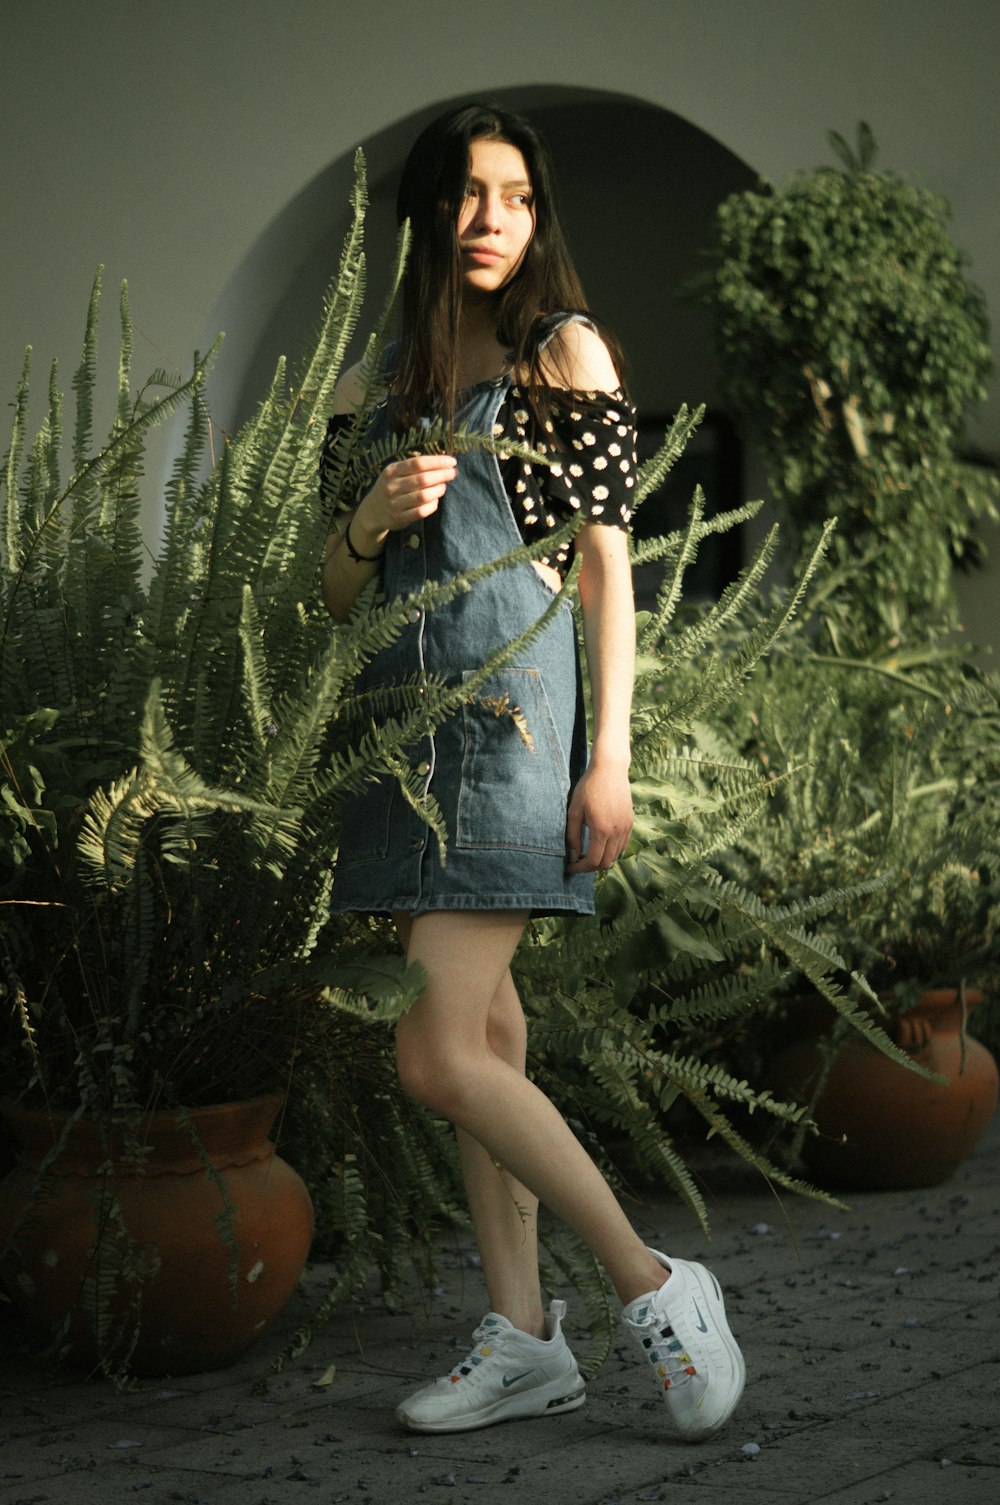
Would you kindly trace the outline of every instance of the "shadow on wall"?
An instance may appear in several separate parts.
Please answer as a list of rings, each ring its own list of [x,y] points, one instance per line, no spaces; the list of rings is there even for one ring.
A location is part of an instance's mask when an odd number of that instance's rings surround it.
[[[672,413],[683,402],[716,404],[718,388],[707,312],[678,298],[680,283],[700,267],[715,208],[727,194],[753,186],[757,179],[749,167],[705,132],[666,110],[621,95],[553,86],[497,89],[482,96],[527,115],[546,138],[554,156],[560,212],[592,309],[618,334],[629,359],[629,382],[642,414],[658,417]],[[253,410],[268,386],[279,354],[294,356],[311,335],[319,319],[323,292],[336,267],[349,219],[347,204],[352,178],[352,153],[339,158],[292,200],[248,252],[210,316],[203,334],[206,343],[222,328],[226,342],[211,381],[211,405],[216,421],[230,431]],[[365,141],[371,203],[367,221],[368,307],[374,311],[382,301],[395,241],[395,190],[404,156],[421,128],[459,98],[434,102]],[[722,507],[741,502],[735,473],[736,494],[711,499]],[[373,312],[358,333],[363,338],[375,316]]]

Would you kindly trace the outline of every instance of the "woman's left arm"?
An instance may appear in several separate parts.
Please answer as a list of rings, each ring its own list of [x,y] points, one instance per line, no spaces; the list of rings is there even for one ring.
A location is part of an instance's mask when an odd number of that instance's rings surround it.
[[[569,873],[609,868],[622,855],[632,830],[632,804],[628,773],[630,762],[630,719],[635,657],[635,617],[627,532],[609,523],[587,522],[575,534],[575,550],[581,561],[578,585],[584,625],[584,642],[593,703],[594,724],[589,765],[570,795],[566,830]],[[576,320],[559,331],[543,356],[543,370],[554,389],[563,386],[593,394],[616,392],[621,380],[606,346],[594,329]]]
[[[581,559],[578,586],[583,617],[585,650],[592,695],[594,724],[589,765],[571,794],[567,822],[568,872],[584,872],[612,866],[628,844],[632,822],[632,805],[628,773],[630,762],[630,720],[635,654],[635,618],[627,534],[618,527],[590,523],[582,526],[576,536],[576,550]],[[583,848],[583,827],[587,830],[586,852]]]

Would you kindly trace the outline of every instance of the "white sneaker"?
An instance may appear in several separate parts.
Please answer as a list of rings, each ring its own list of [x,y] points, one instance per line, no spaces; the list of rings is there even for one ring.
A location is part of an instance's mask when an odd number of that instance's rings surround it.
[[[490,1311],[473,1334],[474,1350],[447,1374],[415,1393],[397,1408],[396,1417],[404,1427],[419,1432],[451,1432],[479,1428],[505,1420],[551,1414],[577,1408],[585,1402],[585,1386],[560,1329],[567,1303],[553,1299],[546,1317],[546,1340],[538,1339],[514,1327],[506,1318]]]
[[[716,1278],[703,1265],[670,1258],[650,1249],[657,1261],[672,1273],[662,1287],[631,1302],[623,1311],[623,1321],[643,1350],[653,1370],[657,1389],[667,1408],[669,1429],[679,1437],[691,1441],[710,1436],[726,1422],[740,1400],[745,1380],[745,1363],[727,1322],[722,1294]]]

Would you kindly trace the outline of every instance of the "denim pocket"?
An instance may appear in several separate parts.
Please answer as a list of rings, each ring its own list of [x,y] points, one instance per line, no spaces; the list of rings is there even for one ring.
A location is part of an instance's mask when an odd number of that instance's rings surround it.
[[[391,776],[382,776],[364,788],[360,794],[344,796],[341,807],[340,840],[337,861],[338,867],[370,861],[381,861],[387,856],[390,836],[392,807],[396,791],[396,780]]]
[[[506,667],[489,678],[468,700],[462,710],[463,751],[454,843],[459,847],[518,850],[566,857],[565,826],[570,783],[567,761],[540,671],[526,667]],[[462,678],[469,679],[474,671],[467,671]]]

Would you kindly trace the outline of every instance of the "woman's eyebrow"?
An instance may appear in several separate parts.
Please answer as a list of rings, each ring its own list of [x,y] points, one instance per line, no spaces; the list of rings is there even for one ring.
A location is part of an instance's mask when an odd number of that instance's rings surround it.
[[[511,180],[504,182],[499,185],[502,191],[507,191],[518,188],[531,189],[531,181],[527,178],[518,178],[520,179]],[[471,186],[483,187],[487,186],[486,181],[471,174],[468,180]]]

